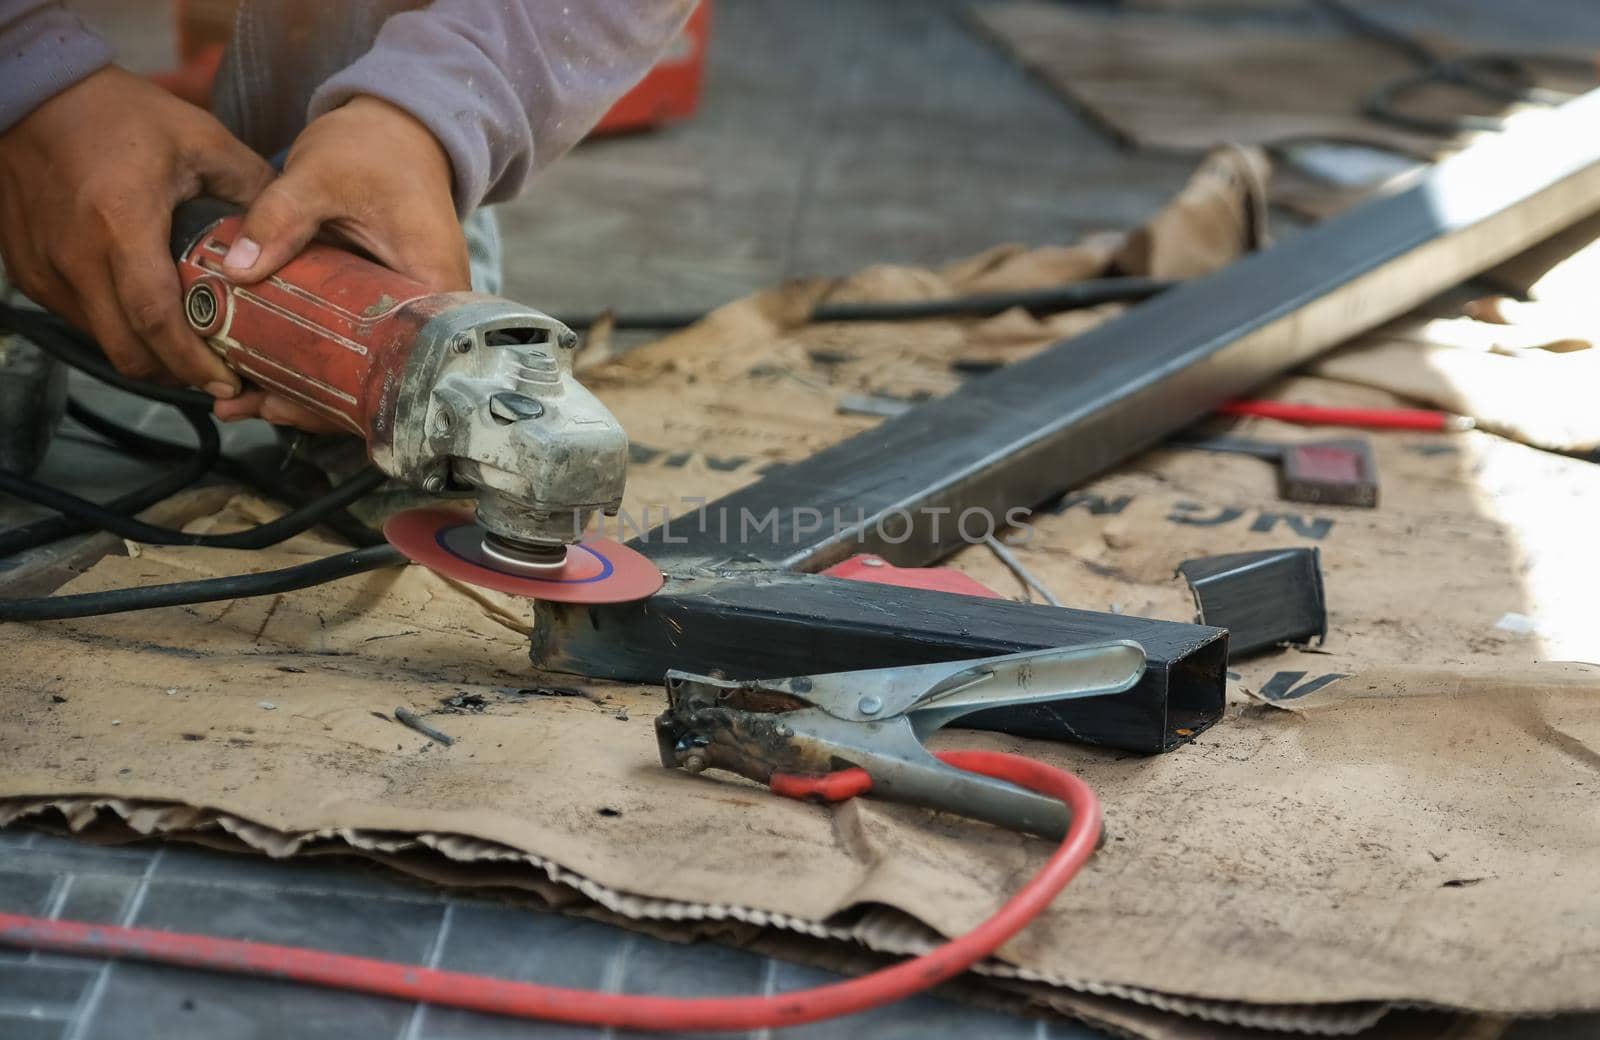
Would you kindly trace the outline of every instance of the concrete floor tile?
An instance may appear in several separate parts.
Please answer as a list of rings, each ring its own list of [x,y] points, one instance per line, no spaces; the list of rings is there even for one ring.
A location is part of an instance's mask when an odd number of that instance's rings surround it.
[[[309,946],[328,951],[409,963],[424,959],[444,913],[441,906],[358,894],[325,894],[279,889],[165,880],[159,870],[148,887],[134,925],[257,941]]]
[[[876,1040],[923,1040],[928,1037],[982,1037],[986,1040],[1037,1040],[1040,1034],[1040,1024],[1035,1020],[970,1007],[932,996],[925,995],[836,1020],[793,1027],[784,1031],[784,1040],[831,1040],[838,1037],[869,1036]],[[799,965],[780,963],[772,979],[774,992],[786,992],[829,984],[840,980],[842,976]]]
[[[413,1009],[409,1003],[283,982],[127,962],[114,964],[79,1040],[175,1040],[179,1038],[246,1040],[386,1040],[399,1036]]]
[[[93,980],[98,971],[98,964],[87,960],[78,965],[67,967],[52,964],[18,963],[0,964],[0,1036],[10,1036],[3,1025],[7,1020],[30,1019],[65,1021],[70,1018],[86,988]]]
[[[140,882],[139,876],[107,876],[80,873],[71,875],[70,883],[62,898],[56,916],[62,919],[101,924],[116,924],[122,920],[124,913]]]
[[[10,860],[0,860],[0,912],[37,916],[44,913],[57,880],[53,873],[35,873],[23,866],[14,866]]]
[[[0,1013],[0,1035],[9,1040],[64,1040],[68,1035],[71,1023],[50,1019],[42,1019],[10,1017]]]

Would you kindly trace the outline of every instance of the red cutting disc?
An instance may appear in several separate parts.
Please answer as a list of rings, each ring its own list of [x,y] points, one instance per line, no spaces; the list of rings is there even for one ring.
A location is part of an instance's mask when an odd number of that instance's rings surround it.
[[[644,555],[608,538],[590,538],[569,547],[564,564],[547,572],[533,573],[496,560],[483,552],[483,529],[469,513],[450,508],[428,507],[397,513],[383,525],[385,538],[410,559],[452,579],[506,593],[549,601],[594,604],[627,602],[652,596],[665,583],[661,570]]]

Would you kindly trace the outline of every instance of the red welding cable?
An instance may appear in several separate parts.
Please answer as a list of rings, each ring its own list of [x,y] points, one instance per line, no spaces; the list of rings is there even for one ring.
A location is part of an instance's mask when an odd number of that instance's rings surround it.
[[[1303,424],[1343,426],[1374,429],[1392,429],[1446,432],[1472,429],[1475,424],[1471,418],[1432,410],[1379,408],[1340,408],[1271,400],[1238,400],[1218,408],[1218,414],[1267,418]]]
[[[119,957],[304,982],[346,990],[507,1016],[618,1028],[662,1030],[745,1030],[791,1026],[863,1011],[908,997],[954,977],[1008,941],[1049,905],[1094,852],[1101,828],[1101,809],[1093,791],[1075,775],[1027,758],[995,752],[939,752],[947,764],[1011,782],[1065,802],[1072,812],[1069,833],[1044,867],[995,914],[969,932],[921,956],[860,977],[811,989],[767,996],[692,999],[607,993],[553,987],[298,948],[169,932],[0,914],[0,944],[86,956]],[[844,799],[871,787],[861,770],[848,770],[822,778],[775,778],[774,789],[793,796]]]

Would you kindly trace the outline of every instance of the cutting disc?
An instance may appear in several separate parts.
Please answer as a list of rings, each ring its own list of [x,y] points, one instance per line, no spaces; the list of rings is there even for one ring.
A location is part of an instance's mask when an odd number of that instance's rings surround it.
[[[565,562],[557,568],[537,571],[502,562],[486,554],[483,547],[484,528],[468,513],[456,509],[431,507],[396,513],[383,526],[385,538],[410,559],[448,577],[501,592],[549,601],[594,604],[626,602],[646,598],[660,589],[665,579],[659,568],[646,557],[608,538],[590,538],[568,548]]]

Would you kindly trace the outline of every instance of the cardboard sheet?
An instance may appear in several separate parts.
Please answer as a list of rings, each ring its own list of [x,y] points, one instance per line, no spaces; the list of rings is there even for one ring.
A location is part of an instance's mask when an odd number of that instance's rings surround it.
[[[1081,771],[1108,805],[1109,841],[1066,895],[985,970],[1028,998],[1147,1037],[1218,1036],[1223,1022],[1344,1034],[1391,1020],[1394,1002],[1506,1015],[1599,1007],[1600,847],[1600,667],[1563,661],[1600,661],[1586,578],[1600,572],[1592,530],[1600,470],[1478,432],[1374,437],[1385,488],[1376,512],[1279,503],[1272,469],[1259,460],[1158,451],[1038,512],[1017,550],[1066,603],[1187,620],[1194,607],[1173,569],[1189,556],[1297,543],[1322,547],[1333,617],[1328,645],[1241,662],[1228,717],[1189,746],[1156,759],[956,731],[943,744],[1019,750]],[[280,856],[355,849],[425,878],[522,890],[539,900],[749,942],[848,940],[893,953],[969,928],[993,909],[1046,854],[1038,841],[867,799],[830,809],[780,800],[747,783],[661,769],[650,727],[661,693],[534,673],[526,657],[528,604],[467,591],[412,567],[276,597],[0,630],[0,824],[50,820],[113,839],[155,832]],[[791,285],[724,308],[699,327],[595,369],[588,380],[636,437],[628,510],[683,510],[685,496],[713,497],[874,421],[834,411],[844,393],[939,394],[957,384],[951,360],[1024,356],[1113,312],[894,325],[804,326],[798,318],[816,297],[908,298],[1092,276],[1126,243],[1112,239],[1059,250],[1000,249],[937,272],[880,267],[839,283]],[[266,552],[147,548],[105,560],[64,592],[281,566],[333,548],[309,536]],[[1395,402],[1385,391],[1304,378],[1278,388],[1279,395],[1347,403]],[[1008,596],[1025,593],[985,547],[968,548],[952,562]],[[396,705],[408,706],[457,739],[446,749],[392,720]],[[244,499],[215,524],[237,523],[262,507]],[[1251,421],[1245,431],[1295,437],[1291,428]]]
[[[1033,0],[974,7],[974,22],[1044,80],[1119,137],[1141,148],[1201,153],[1224,141],[1260,145],[1304,137],[1362,142],[1422,158],[1437,156],[1446,141],[1367,120],[1360,112],[1360,100],[1369,89],[1413,71],[1405,58],[1374,42],[1340,33],[1337,29],[1283,28],[1281,19],[1255,24],[1236,18],[1221,22],[1169,12],[1107,12]],[[1434,99],[1437,111],[1489,111],[1453,90],[1448,99]]]
[[[1469,301],[1460,317],[1445,319],[1402,319],[1357,340],[1312,365],[1310,371],[1335,379],[1384,389],[1475,420],[1480,427],[1552,451],[1589,452],[1600,450],[1600,409],[1595,409],[1593,389],[1600,384],[1600,319],[1593,306],[1593,288],[1600,273],[1600,218],[1590,218],[1489,273],[1484,280],[1501,285],[1512,294]]]
[[[524,869],[531,882],[554,881],[629,917],[730,919],[821,934],[863,905],[889,905],[949,935],[976,923],[1043,853],[1035,841],[868,800],[830,810],[777,800],[750,786],[665,771],[656,763],[649,719],[660,703],[655,690],[585,686],[575,697],[520,664],[521,644],[495,621],[419,632],[419,610],[482,618],[481,610],[413,568],[268,600],[8,631],[0,673],[6,720],[0,788],[8,817],[63,800],[84,825],[99,804],[137,830],[218,828],[278,856],[336,841]],[[1594,709],[1600,669],[1583,665],[1445,667],[1431,662],[1360,664],[1353,629],[1383,636],[1402,621],[1381,608],[1362,618],[1341,612],[1336,653],[1262,663],[1245,672],[1247,695],[1195,745],[1154,760],[963,732],[945,743],[1020,749],[1081,771],[1108,803],[1111,840],[1073,890],[1004,954],[1034,979],[1091,992],[1141,990],[1265,1004],[1400,1000],[1506,1012],[1596,1006],[1597,964],[1585,941],[1600,913],[1590,880],[1600,863],[1594,795],[1600,744]],[[71,588],[165,579],[237,566],[222,553],[191,551],[109,560]],[[443,749],[385,717],[400,703],[426,713],[457,742]],[[1437,656],[1518,657],[1515,640],[1482,636],[1499,654],[1452,645]],[[1410,655],[1402,632],[1389,661]],[[483,711],[449,712],[462,697]]]
[[[1130,10],[1025,0],[973,6],[972,22],[1061,95],[1119,139],[1142,149],[1193,154],[1223,143],[1303,147],[1309,144],[1364,146],[1416,160],[1436,159],[1465,144],[1465,137],[1441,137],[1371,119],[1362,113],[1363,100],[1373,89],[1416,72],[1408,59],[1381,43],[1345,31],[1330,19],[1318,20],[1306,4],[1259,0],[1141,0]],[[1285,168],[1273,186],[1274,200],[1309,217],[1323,217],[1348,206],[1389,181],[1398,168],[1373,157],[1342,156],[1324,150],[1317,163],[1322,175]],[[1459,115],[1508,116],[1517,108],[1454,86],[1434,85],[1407,92],[1397,105],[1405,113],[1437,118]],[[1588,90],[1593,79],[1553,67],[1532,70],[1543,86],[1566,91]],[[1461,46],[1431,37],[1427,43],[1443,54],[1461,53]],[[1371,15],[1384,19],[1384,4],[1368,4]]]

